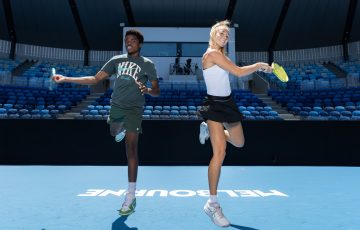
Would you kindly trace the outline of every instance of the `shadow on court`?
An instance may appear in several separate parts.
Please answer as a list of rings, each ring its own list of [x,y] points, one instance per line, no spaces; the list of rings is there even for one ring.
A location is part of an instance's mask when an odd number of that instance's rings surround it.
[[[260,229],[250,228],[252,227],[241,226],[233,224],[230,224],[231,227],[236,229],[245,230],[258,230]]]
[[[124,222],[127,220],[128,216],[121,216],[113,222],[111,230],[138,230],[138,228],[136,227],[130,227]],[[235,229],[244,230],[260,230],[254,228],[243,226],[232,224],[229,226]]]
[[[138,228],[136,227],[132,227],[126,226],[128,225],[124,222],[126,221],[128,216],[121,216],[112,223],[112,227],[111,230],[138,230]]]

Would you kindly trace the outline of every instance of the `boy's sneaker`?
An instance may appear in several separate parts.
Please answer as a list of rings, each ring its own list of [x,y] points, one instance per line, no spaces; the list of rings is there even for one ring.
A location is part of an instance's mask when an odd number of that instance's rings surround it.
[[[209,139],[209,133],[208,126],[206,122],[202,122],[200,125],[199,140],[201,144],[205,144],[205,141]]]
[[[212,206],[208,203],[210,202],[206,202],[204,209],[205,213],[209,216],[214,224],[221,227],[226,227],[230,226],[230,223],[226,218],[222,212],[222,208],[218,205],[216,206]]]
[[[124,129],[122,132],[118,133],[115,137],[115,141],[117,142],[121,142],[124,138],[126,134],[126,130]]]
[[[131,214],[135,211],[136,203],[136,199],[134,194],[128,193],[127,193],[125,197],[124,203],[122,205],[121,209],[119,211],[119,215],[124,216],[126,216]]]

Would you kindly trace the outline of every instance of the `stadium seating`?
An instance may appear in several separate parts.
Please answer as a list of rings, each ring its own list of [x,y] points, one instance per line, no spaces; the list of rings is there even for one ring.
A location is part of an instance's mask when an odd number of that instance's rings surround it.
[[[360,103],[360,87],[355,88],[343,88],[333,89],[311,90],[301,91],[303,90],[269,90],[268,95],[278,103],[287,108],[289,112],[299,116],[301,119],[330,120],[343,120],[356,119],[358,113],[357,112],[360,108],[356,105]]]

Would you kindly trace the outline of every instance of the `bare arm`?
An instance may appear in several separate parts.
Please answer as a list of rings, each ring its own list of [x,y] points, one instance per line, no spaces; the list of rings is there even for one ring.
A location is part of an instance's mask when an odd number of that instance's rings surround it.
[[[220,52],[214,50],[209,52],[204,55],[204,61],[203,66],[206,68],[210,67],[213,65],[217,65],[223,69],[228,71],[232,74],[236,76],[241,77],[246,76],[258,70],[261,70],[265,72],[272,72],[272,69],[267,63],[259,62],[251,65],[240,67],[236,65],[232,62]]]
[[[94,76],[76,77],[68,77],[61,75],[55,75],[53,76],[53,80],[57,83],[75,83],[85,85],[89,85],[96,84],[109,76],[109,74],[104,71],[100,71]]]

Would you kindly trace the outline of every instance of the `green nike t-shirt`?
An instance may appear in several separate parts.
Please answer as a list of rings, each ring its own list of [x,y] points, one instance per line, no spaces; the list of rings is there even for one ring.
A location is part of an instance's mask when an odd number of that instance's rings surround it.
[[[115,79],[113,87],[113,91],[111,99],[111,105],[115,105],[124,108],[138,107],[142,107],[145,103],[145,97],[142,95],[138,85],[134,82],[136,80],[141,83],[146,85],[147,82],[157,80],[157,75],[155,67],[153,63],[150,59],[141,56],[139,57],[132,57],[125,54],[121,55],[115,56],[108,61],[101,69],[101,71],[104,71],[110,75],[114,75]]]

